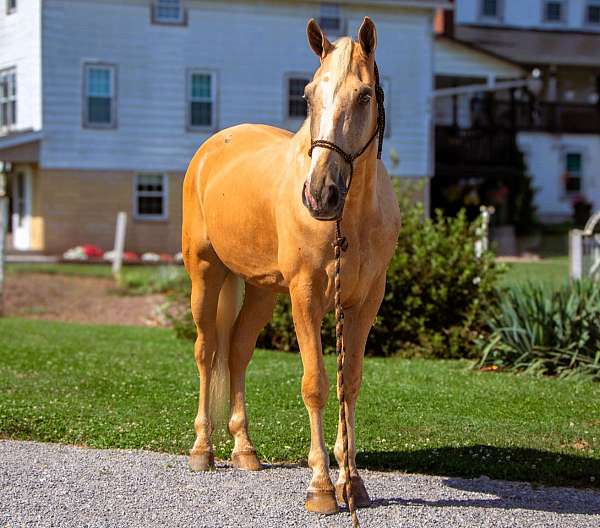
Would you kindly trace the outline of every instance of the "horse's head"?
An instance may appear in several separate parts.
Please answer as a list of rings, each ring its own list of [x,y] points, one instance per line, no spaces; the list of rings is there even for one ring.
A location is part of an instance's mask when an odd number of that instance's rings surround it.
[[[313,141],[320,140],[330,144],[327,148],[313,144],[310,169],[303,187],[302,200],[313,217],[322,220],[336,219],[341,213],[352,174],[352,164],[343,155],[352,156],[360,152],[372,140],[377,124],[376,80],[375,69],[376,28],[371,20],[366,16],[359,30],[357,43],[348,37],[341,38],[333,44],[326,37],[317,23],[311,19],[307,27],[308,43],[320,59],[321,63],[312,80],[305,88],[305,96],[309,109],[310,133]],[[337,146],[338,150],[332,149],[331,145]]]

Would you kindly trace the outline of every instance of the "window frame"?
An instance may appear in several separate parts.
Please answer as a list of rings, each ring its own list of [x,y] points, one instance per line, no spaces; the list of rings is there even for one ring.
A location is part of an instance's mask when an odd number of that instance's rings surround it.
[[[504,0],[496,0],[497,12],[495,16],[485,14],[484,9],[484,4],[486,0],[479,0],[479,20],[486,22],[500,22],[503,20],[504,10]]]
[[[118,83],[118,69],[116,64],[112,63],[96,61],[84,61],[82,70],[83,74],[82,85],[82,127],[87,129],[110,130],[118,128],[117,113],[117,107],[118,95],[117,91]],[[89,122],[88,89],[88,71],[95,68],[98,69],[108,69],[111,73],[111,103],[110,107],[111,115],[111,119],[109,123]]]
[[[346,20],[343,14],[342,6],[340,2],[330,1],[320,2],[317,20],[324,33],[329,37],[335,38],[343,36],[346,34]],[[339,27],[336,31],[332,31],[326,28],[322,21],[325,18],[339,18]],[[338,14],[334,17],[323,13],[323,7],[328,7],[335,8]]]
[[[188,18],[185,0],[178,0],[180,5],[180,13],[178,19],[162,19],[158,17],[158,12],[159,4],[160,0],[151,0],[150,11],[150,17],[152,25],[179,26],[187,26]]]
[[[11,7],[10,2],[11,4],[11,0],[6,0],[6,14],[8,15],[16,13],[18,9],[18,0],[14,0],[14,6]]]
[[[0,69],[0,79],[6,77],[12,76],[13,80],[12,84],[9,84],[8,93],[6,100],[8,104],[9,114],[10,119],[7,119],[7,125],[2,125],[0,120],[0,133],[6,133],[16,128],[17,127],[18,109],[18,91],[17,66],[11,66],[11,67]],[[14,113],[12,110],[12,103],[14,100]],[[1,102],[5,102],[3,98]]]
[[[293,116],[289,114],[290,92],[290,80],[307,80],[307,84],[311,82],[314,74],[306,72],[289,72],[284,75],[283,89],[284,91],[284,100],[283,113],[284,117],[283,121],[287,123],[303,123],[308,117],[308,107],[306,116]]]
[[[139,172],[134,175],[133,182],[133,214],[134,220],[141,221],[149,221],[156,222],[167,221],[169,218],[169,177],[167,173],[158,171],[160,172]],[[139,208],[139,198],[144,196],[149,197],[158,196],[162,196],[163,202],[163,207],[162,214],[154,214],[140,213]],[[141,176],[160,176],[162,179],[162,183],[163,189],[161,194],[157,191],[138,191],[138,181]]]
[[[563,26],[567,24],[568,18],[568,0],[542,0],[541,5],[541,21],[543,25],[550,26]],[[549,20],[547,17],[547,7],[549,3],[557,3],[561,5],[561,19],[557,21],[558,20]]]
[[[598,22],[592,22],[589,17],[589,11],[590,7],[595,7],[600,11],[600,0],[587,0],[584,7],[584,26],[595,29],[600,29],[600,18]]]
[[[188,68],[186,71],[185,96],[186,106],[186,129],[191,132],[213,132],[218,130],[218,73],[215,69],[199,68]],[[191,95],[192,81],[193,74],[199,74],[210,75],[211,79],[211,101],[212,105],[211,118],[211,125],[192,125],[191,120],[192,116],[191,107],[192,99]]]
[[[565,176],[562,188],[562,192],[564,196],[571,196],[584,193],[584,168],[585,156],[583,151],[576,148],[565,148],[563,155],[562,163]],[[568,157],[571,155],[578,155],[580,160],[580,168],[578,174],[573,176],[569,176],[570,173],[568,169]],[[567,185],[567,178],[579,178],[579,190],[568,190]]]

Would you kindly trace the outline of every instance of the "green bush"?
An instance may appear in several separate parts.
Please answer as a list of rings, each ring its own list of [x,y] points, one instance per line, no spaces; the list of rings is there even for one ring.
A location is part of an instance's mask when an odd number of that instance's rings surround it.
[[[438,211],[433,219],[426,219],[422,205],[402,198],[414,196],[414,192],[404,186],[401,195],[402,226],[397,248],[388,271],[385,297],[368,339],[366,350],[368,354],[386,356],[399,353],[405,356],[444,357],[442,358],[473,356],[475,338],[483,331],[487,312],[495,299],[495,283],[502,270],[496,267],[492,252],[485,252],[480,259],[475,258],[474,248],[479,221],[470,224],[462,211],[456,218],[446,218]],[[287,350],[297,350],[289,298],[281,296],[272,319],[259,338],[259,346]],[[322,325],[323,346],[326,353],[335,350],[333,314],[328,314]]]
[[[532,372],[536,374],[555,375],[562,377],[580,375],[600,380],[600,289],[597,283],[589,281],[577,281],[553,291],[542,285],[531,283],[507,291],[489,323],[492,336],[478,341],[478,347],[483,355],[479,366],[494,366],[501,369]]]
[[[369,355],[387,356],[399,353],[407,357],[415,356],[448,358],[473,356],[475,339],[483,331],[487,312],[495,298],[495,283],[501,271],[495,264],[493,252],[486,252],[477,260],[474,248],[479,221],[469,223],[463,211],[453,218],[444,218],[439,211],[433,219],[425,218],[423,206],[410,200],[416,194],[405,186],[401,193],[402,227],[396,251],[389,267],[385,297],[368,339],[366,351]],[[260,335],[258,347],[290,351],[298,349],[288,296],[280,296],[272,320]],[[195,333],[188,310],[180,309],[172,321],[178,335],[182,337],[193,337]],[[323,321],[322,330],[323,349],[327,354],[335,351],[334,313],[329,313]],[[179,300],[188,304],[189,291],[180,291]]]

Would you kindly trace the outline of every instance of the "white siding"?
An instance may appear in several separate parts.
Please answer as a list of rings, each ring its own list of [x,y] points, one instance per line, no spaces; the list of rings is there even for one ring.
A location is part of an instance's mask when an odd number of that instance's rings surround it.
[[[599,27],[589,26],[584,23],[587,0],[566,0],[567,14],[565,24],[551,24],[542,22],[542,0],[499,0],[503,5],[503,16],[497,24],[516,27],[546,29],[559,29],[595,31],[600,31]],[[480,16],[482,0],[455,0],[455,7],[456,25],[473,24],[494,25],[494,21],[482,20]]]
[[[284,126],[284,75],[289,72],[313,72],[318,60],[307,46],[305,30],[307,20],[319,12],[319,4],[283,2],[220,2],[188,1],[189,21],[186,27],[153,26],[149,21],[149,1],[137,0],[122,2],[71,0],[44,0],[43,23],[44,127],[46,134],[42,147],[42,165],[49,168],[154,170],[159,171],[184,170],[195,150],[209,135],[186,130],[185,72],[191,67],[216,70],[218,78],[217,127],[223,128],[242,122],[258,122]],[[395,147],[401,160],[399,166],[390,170],[397,175],[423,176],[430,172],[429,111],[433,61],[430,10],[371,7],[367,10],[377,24],[379,36],[378,62],[382,76],[391,80],[392,91],[389,95],[391,136],[386,139],[386,152]],[[81,127],[83,64],[87,59],[117,64],[117,130],[88,130]],[[366,8],[344,6],[351,34],[355,34]]]
[[[518,143],[525,156],[528,172],[533,176],[533,185],[537,190],[535,197],[535,203],[538,209],[537,214],[544,219],[550,219],[570,216],[572,212],[571,198],[564,193],[561,177],[565,171],[565,163],[564,158],[567,152],[580,152],[582,156],[582,195],[592,202],[594,211],[600,210],[600,135],[590,135],[564,134],[559,135],[531,132],[520,132],[518,136]]]
[[[5,1],[0,1],[0,69],[16,66],[17,82],[17,117],[16,130],[33,129],[38,131],[41,127],[41,78],[40,55],[41,46],[40,7],[40,0],[26,0],[18,2],[18,8],[15,13],[7,14]]]
[[[474,77],[487,78],[491,76],[501,79],[518,78],[525,76],[526,72],[520,67],[486,53],[477,51],[446,38],[437,38],[434,43],[435,75],[447,75],[455,77]]]

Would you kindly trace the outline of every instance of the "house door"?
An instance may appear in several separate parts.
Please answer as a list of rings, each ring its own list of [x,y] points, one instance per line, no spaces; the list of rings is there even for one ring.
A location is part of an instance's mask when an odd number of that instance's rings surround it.
[[[12,180],[12,218],[13,248],[19,250],[28,250],[31,246],[31,225],[32,177],[30,169],[26,168],[19,168],[13,173]]]

